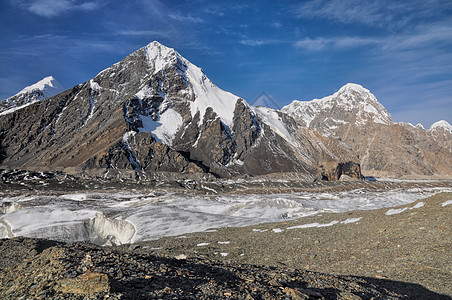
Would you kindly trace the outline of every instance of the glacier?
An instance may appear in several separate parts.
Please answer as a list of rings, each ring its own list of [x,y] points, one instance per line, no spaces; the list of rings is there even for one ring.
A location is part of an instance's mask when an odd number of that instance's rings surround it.
[[[65,241],[88,241],[101,245],[117,245],[157,239],[162,237],[182,235],[193,232],[200,232],[219,227],[239,227],[271,222],[282,222],[288,219],[295,219],[327,212],[337,213],[355,210],[370,210],[393,207],[412,203],[441,191],[452,191],[451,188],[429,186],[422,187],[386,189],[362,188],[340,192],[306,192],[275,194],[194,194],[187,192],[140,192],[136,191],[108,192],[90,192],[59,195],[34,195],[10,197],[3,195],[0,201],[0,238],[10,238],[16,236],[43,238]]]

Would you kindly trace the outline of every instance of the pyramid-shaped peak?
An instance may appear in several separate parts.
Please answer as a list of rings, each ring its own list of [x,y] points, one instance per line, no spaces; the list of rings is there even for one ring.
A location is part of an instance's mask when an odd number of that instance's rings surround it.
[[[156,59],[164,59],[170,57],[174,57],[177,53],[173,48],[167,47],[157,41],[154,41],[143,47],[148,61],[153,61]]]
[[[157,41],[152,41],[152,42],[145,46],[144,48],[147,49],[155,49],[162,52],[172,52],[176,51],[172,48],[166,46]]]
[[[17,95],[23,94],[35,91],[35,90],[39,90],[43,92],[45,96],[45,97],[49,97],[64,91],[64,90],[60,83],[52,76],[48,76],[34,84],[26,87],[16,94]]]
[[[185,59],[176,51],[172,48],[163,45],[157,41],[153,41],[138,51],[143,51],[147,61],[153,68],[155,73],[163,69],[168,65],[179,63],[184,64],[190,63]]]

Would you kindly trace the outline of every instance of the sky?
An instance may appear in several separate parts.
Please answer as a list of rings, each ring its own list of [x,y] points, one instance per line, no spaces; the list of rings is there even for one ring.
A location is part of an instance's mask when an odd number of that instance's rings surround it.
[[[216,85],[252,103],[263,94],[269,97],[276,108],[289,104],[293,100],[309,100],[331,95],[346,83],[357,83],[370,90],[392,115],[394,120],[429,126],[441,118],[452,124],[452,0],[388,0],[230,1],[193,0],[189,1],[130,0],[0,0],[0,99],[5,99],[45,77],[52,75],[67,89],[94,77],[102,70],[121,60],[129,54],[155,40],[178,51],[181,55],[202,69]]]

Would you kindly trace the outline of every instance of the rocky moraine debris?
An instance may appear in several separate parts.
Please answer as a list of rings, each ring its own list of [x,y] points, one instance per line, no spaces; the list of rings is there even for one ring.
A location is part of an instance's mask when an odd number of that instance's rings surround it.
[[[135,250],[137,246],[125,248],[101,247],[86,243],[67,244],[39,239],[16,238],[0,240],[0,299],[7,299],[228,299],[412,299],[450,299],[429,291],[418,285],[372,278],[331,275],[289,268],[249,265],[219,262],[197,258],[184,259],[182,258],[158,257]]]

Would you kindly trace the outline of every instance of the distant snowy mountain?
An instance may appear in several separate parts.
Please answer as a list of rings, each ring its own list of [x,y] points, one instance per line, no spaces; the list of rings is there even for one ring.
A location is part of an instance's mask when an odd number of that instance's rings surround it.
[[[251,106],[243,99],[219,88],[198,68],[173,49],[155,41],[131,54],[121,61],[102,71],[94,78],[60,94],[0,117],[0,165],[9,168],[31,168],[41,170],[62,170],[70,173],[97,176],[146,179],[168,173],[180,176],[203,176],[207,174],[218,177],[228,177],[246,174],[259,175],[273,173],[294,172],[312,179],[321,176],[334,180],[346,173],[354,178],[361,176],[355,157],[344,144],[319,135],[310,129],[304,128],[288,115],[276,110]]]
[[[452,125],[448,123],[448,122],[444,120],[441,120],[433,124],[432,125],[429,130],[434,130],[440,128],[444,129],[452,133]]]
[[[64,91],[64,90],[60,83],[55,79],[51,76],[49,76],[32,85],[28,86],[23,89],[18,93],[11,97],[5,100],[0,101],[0,114],[6,114],[22,107],[26,105],[51,97]]]
[[[340,88],[335,94],[320,99],[316,99],[309,101],[294,101],[290,104],[282,108],[282,111],[292,116],[307,127],[314,128],[327,135],[334,133],[336,129],[346,124],[350,124],[363,125],[369,122],[389,125],[393,123],[392,117],[369,90],[357,84],[349,83]]]
[[[294,101],[281,110],[295,118],[300,124],[317,130],[325,136],[336,137],[349,146],[356,155],[358,155],[363,174],[371,176],[388,176],[392,177],[407,176],[420,176],[437,174],[452,175],[452,134],[450,124],[444,121],[436,122],[428,131],[420,124],[414,125],[402,122],[394,123],[391,116],[370,91],[357,84],[347,84],[332,95],[321,99],[315,99],[311,101]]]

